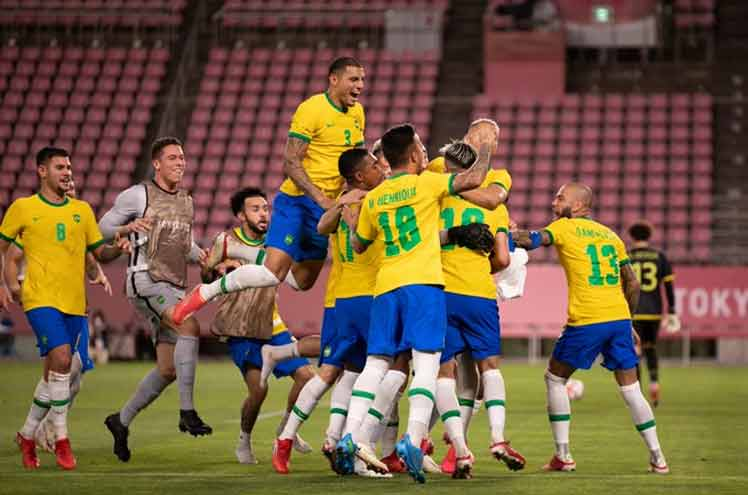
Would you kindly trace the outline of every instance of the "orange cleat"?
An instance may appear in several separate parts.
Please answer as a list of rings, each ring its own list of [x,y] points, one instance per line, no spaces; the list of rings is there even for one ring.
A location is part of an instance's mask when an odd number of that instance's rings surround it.
[[[36,447],[34,439],[26,439],[18,432],[16,438],[16,442],[22,454],[22,462],[25,469],[36,469],[40,467],[40,462],[36,452]]]
[[[172,320],[176,325],[180,325],[189,317],[194,313],[199,310],[207,303],[200,294],[200,284],[192,289],[188,295],[174,306],[172,312]]]
[[[272,464],[275,471],[280,474],[289,474],[289,465],[292,447],[293,447],[293,439],[283,439],[279,438],[274,441],[272,460]]]
[[[386,465],[390,473],[402,473],[406,472],[406,468],[403,462],[398,456],[394,450],[391,454],[381,459],[381,462]]]
[[[509,441],[502,441],[494,444],[490,446],[490,452],[495,458],[505,463],[510,470],[515,471],[523,469],[526,463],[526,459],[518,452],[511,447]]]
[[[449,444],[448,450],[444,458],[441,463],[441,471],[445,474],[452,475],[456,470],[456,453],[454,448],[452,444]]]
[[[73,470],[76,466],[76,459],[73,454],[68,437],[55,442],[55,452],[58,466],[65,470]]]
[[[571,459],[567,460],[562,460],[555,454],[548,463],[543,466],[543,469],[547,471],[561,471],[568,472],[576,470],[576,465],[575,461]]]

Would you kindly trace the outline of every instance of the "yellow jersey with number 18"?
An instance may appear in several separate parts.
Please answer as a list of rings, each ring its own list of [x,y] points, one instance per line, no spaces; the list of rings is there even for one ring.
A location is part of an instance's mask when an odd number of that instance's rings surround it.
[[[580,218],[561,218],[550,224],[545,229],[551,237],[566,275],[568,290],[568,325],[578,326],[632,318],[621,286],[620,267],[630,263],[624,243],[614,232],[607,227],[591,219],[579,217]]]
[[[309,145],[302,164],[312,183],[331,199],[337,197],[343,186],[343,178],[339,175],[338,164],[339,157],[345,150],[364,145],[365,119],[364,108],[358,103],[345,109],[336,106],[326,92],[310,97],[299,105],[293,116],[288,136],[305,141]],[[293,197],[305,194],[288,177],[281,185],[280,191]]]
[[[426,285],[445,285],[440,257],[439,224],[440,200],[452,192],[453,175],[426,171],[419,175],[401,173],[392,176],[366,194],[363,202],[356,233],[360,241],[366,244],[377,243],[367,248],[379,250],[380,261],[374,293],[377,296],[403,286],[419,284]]]
[[[22,237],[26,271],[21,294],[24,312],[41,307],[52,307],[66,314],[84,316],[86,311],[85,266],[86,252],[95,249],[104,242],[90,205],[83,201],[66,197],[64,201],[58,204],[50,202],[40,194],[21,198],[13,202],[7,211],[0,226],[0,238],[9,242]]]

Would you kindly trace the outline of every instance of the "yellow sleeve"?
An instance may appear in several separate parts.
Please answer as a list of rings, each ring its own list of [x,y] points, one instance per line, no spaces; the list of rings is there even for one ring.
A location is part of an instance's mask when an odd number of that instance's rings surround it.
[[[455,174],[438,173],[426,171],[418,176],[418,180],[421,188],[424,187],[427,192],[438,200],[448,195],[454,194],[453,185]]]
[[[562,245],[564,241],[565,233],[567,229],[567,224],[566,219],[562,218],[555,221],[550,224],[543,230],[547,232],[550,236],[552,240],[552,245]]]
[[[427,169],[429,171],[439,173],[446,173],[447,171],[445,164],[445,160],[444,157],[438,157],[429,162]]]
[[[86,235],[86,241],[87,251],[91,251],[97,248],[105,242],[96,221],[93,211],[88,203],[83,202],[84,207],[83,210],[83,220],[85,221]]]
[[[0,238],[11,243],[22,234],[25,223],[25,213],[19,199],[13,202],[8,209],[0,225]]]
[[[493,211],[491,213],[496,226],[494,234],[501,232],[508,234],[509,230],[509,214],[507,209],[505,205],[501,205]]]
[[[616,254],[619,261],[619,265],[622,266],[630,264],[630,260],[624,242],[618,238],[615,244]]]
[[[318,112],[315,112],[312,106],[311,100],[306,100],[299,105],[293,116],[289,131],[288,136],[297,138],[309,143],[319,130],[319,125]]]
[[[365,146],[363,145],[365,144],[364,140],[366,125],[366,121],[364,108],[360,105],[358,105],[358,107],[362,123],[361,130],[363,138],[363,140],[357,143],[355,143],[355,147]]]
[[[371,217],[371,213],[370,204],[371,200],[368,195],[364,198],[359,216],[355,235],[363,244],[368,245],[374,241],[377,235],[377,231]]]
[[[492,175],[490,179],[490,184],[496,184],[498,185],[507,191],[510,191],[512,184],[512,178],[507,169],[502,169],[498,170],[492,170]]]

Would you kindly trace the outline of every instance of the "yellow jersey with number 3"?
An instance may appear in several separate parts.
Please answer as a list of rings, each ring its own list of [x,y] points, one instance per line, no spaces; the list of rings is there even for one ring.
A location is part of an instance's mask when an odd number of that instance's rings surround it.
[[[419,175],[402,173],[393,175],[368,193],[364,198],[356,232],[359,240],[365,244],[377,243],[367,248],[379,250],[380,261],[374,293],[377,296],[403,286],[419,284],[444,286],[444,280],[440,256],[439,226],[440,200],[451,193],[454,175],[426,171]]]
[[[445,291],[456,294],[493,299],[497,297],[495,285],[491,273],[491,264],[487,254],[452,244],[441,246],[441,255],[445,284]],[[501,232],[508,233],[508,226],[509,220],[507,210],[502,204],[494,210],[488,210],[475,205],[455,195],[444,197],[441,203],[441,229],[446,230],[454,226],[465,225],[472,223],[483,223],[488,225],[490,230],[494,234]]]
[[[568,290],[568,325],[577,326],[632,318],[621,286],[620,267],[630,263],[624,243],[614,232],[607,227],[589,218],[561,218],[548,225],[545,229],[551,237],[566,275]]]
[[[24,312],[41,307],[51,307],[70,315],[86,315],[85,261],[86,253],[104,243],[93,212],[89,204],[83,201],[66,197],[59,205],[51,202],[39,194],[21,198],[13,202],[7,211],[0,226],[0,238],[9,242],[22,237],[26,271],[21,294]]]
[[[338,250],[333,256],[337,256],[341,264],[341,274],[335,291],[337,299],[373,295],[379,265],[378,250],[375,246],[371,246],[363,253],[359,254],[354,251],[350,238],[350,229],[342,218],[335,234],[337,238]],[[361,203],[350,206],[358,211],[361,207]]]
[[[365,116],[363,107],[358,103],[351,107],[343,109],[335,105],[326,92],[310,97],[299,105],[293,116],[288,136],[305,141],[309,145],[302,164],[313,184],[331,199],[337,197],[343,186],[343,178],[339,175],[338,164],[339,157],[345,150],[364,145]],[[282,184],[280,191],[292,196],[299,196],[305,194],[288,177]]]

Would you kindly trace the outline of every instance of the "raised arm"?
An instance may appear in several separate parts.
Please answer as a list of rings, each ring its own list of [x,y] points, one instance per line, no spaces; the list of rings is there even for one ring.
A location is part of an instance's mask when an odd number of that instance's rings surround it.
[[[625,264],[620,267],[621,283],[622,289],[628,304],[631,315],[635,313],[638,305],[640,290],[640,285],[636,276],[630,264]]]
[[[540,231],[518,230],[513,230],[511,233],[513,240],[515,244],[528,250],[535,249],[540,246],[549,246],[553,244],[553,239],[547,230]]]
[[[336,231],[345,208],[356,203],[360,202],[367,192],[359,189],[352,189],[344,194],[336,201],[334,205],[325,212],[320,219],[317,228],[319,234],[326,235],[331,234]],[[356,221],[354,226],[356,228]]]
[[[508,194],[506,190],[498,184],[493,183],[487,186],[469,190],[460,193],[460,196],[476,205],[489,210],[494,210],[501,204],[505,203]]]
[[[283,167],[285,174],[309,197],[324,209],[329,209],[334,203],[332,200],[325,196],[321,190],[313,184],[309,176],[303,166],[303,161],[309,145],[307,141],[297,137],[288,136],[284,154]]]
[[[488,143],[483,143],[478,152],[478,158],[471,167],[455,175],[453,180],[452,187],[454,193],[459,193],[480,187],[485,178],[489,168],[490,158],[490,147]]]

